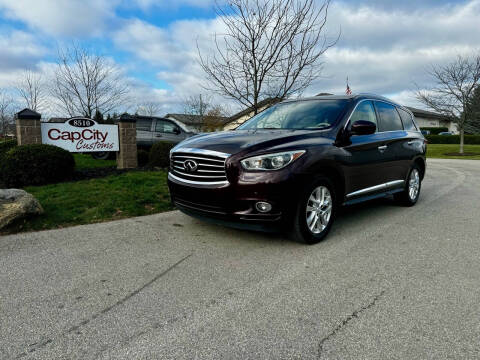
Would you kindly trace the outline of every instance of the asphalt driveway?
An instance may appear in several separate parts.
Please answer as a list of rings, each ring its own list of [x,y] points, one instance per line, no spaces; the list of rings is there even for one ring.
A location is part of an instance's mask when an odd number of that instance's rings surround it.
[[[176,212],[59,230],[0,237],[0,359],[233,359],[286,359],[290,358],[353,359],[472,359],[480,356],[480,161],[430,160],[420,199],[414,208],[399,207],[388,199],[346,209],[325,241],[315,246],[296,244],[279,236],[240,231],[203,223]]]

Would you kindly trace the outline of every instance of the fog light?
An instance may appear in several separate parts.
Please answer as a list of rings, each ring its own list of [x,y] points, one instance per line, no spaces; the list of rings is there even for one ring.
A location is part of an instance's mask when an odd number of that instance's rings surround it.
[[[260,212],[264,213],[268,212],[272,209],[272,205],[267,202],[257,202],[255,205],[256,209]]]

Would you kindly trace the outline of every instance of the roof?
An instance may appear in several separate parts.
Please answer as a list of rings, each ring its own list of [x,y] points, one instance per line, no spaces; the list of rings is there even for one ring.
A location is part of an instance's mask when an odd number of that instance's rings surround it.
[[[15,118],[28,119],[40,119],[42,115],[37,112],[27,108],[25,108],[17,113],[15,116],[17,117]]]
[[[223,124],[227,123],[229,119],[228,117],[204,115],[205,116],[200,115],[180,114],[168,114],[164,117],[167,118],[172,118],[183,123],[187,125],[199,125],[203,124],[205,120],[217,121],[222,124]]]
[[[419,117],[432,119],[448,121],[452,121],[448,116],[430,111],[411,107],[405,107],[408,109],[412,112],[415,117]]]

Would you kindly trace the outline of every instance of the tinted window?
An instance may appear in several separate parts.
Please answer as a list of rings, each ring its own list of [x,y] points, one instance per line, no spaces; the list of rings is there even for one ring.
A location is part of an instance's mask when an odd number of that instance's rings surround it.
[[[414,123],[411,115],[406,111],[400,108],[397,108],[398,111],[401,117],[401,119],[403,123],[404,129],[407,130],[415,131],[417,130]]]
[[[341,114],[344,112],[347,100],[315,100],[288,102],[275,105],[258,114],[236,129],[242,130],[253,129],[320,129],[329,127],[334,124]]]
[[[378,130],[378,126],[376,117],[375,110],[371,101],[363,101],[357,106],[350,119],[350,124],[352,124],[356,121],[361,120],[366,120],[375,123],[377,126],[377,132]]]
[[[175,133],[175,130],[176,126],[172,123],[168,121],[162,120],[157,120],[156,125],[155,131],[157,132],[170,133]]]
[[[389,131],[402,130],[403,128],[401,120],[399,115],[395,107],[387,103],[381,102],[376,102],[376,106],[379,117],[379,131],[383,132],[384,131]]]
[[[136,124],[136,129],[139,130],[147,131],[151,131],[151,126],[152,120],[148,119],[137,119]]]

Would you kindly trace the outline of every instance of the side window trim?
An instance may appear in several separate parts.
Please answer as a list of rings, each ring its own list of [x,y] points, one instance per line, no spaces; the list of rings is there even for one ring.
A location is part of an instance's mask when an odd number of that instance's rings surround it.
[[[348,118],[342,127],[344,131],[345,130],[351,126],[351,118],[356,109],[359,105],[360,104],[366,101],[370,101],[373,105],[375,110],[375,113],[377,118],[377,122],[379,122],[379,115],[377,111],[376,104],[376,102],[382,102],[390,105],[396,108],[398,105],[392,102],[387,101],[379,99],[367,98],[366,98],[359,101],[358,101],[354,108],[348,117]],[[413,115],[412,114],[412,119],[417,131],[420,131],[418,126]],[[392,130],[395,131],[400,131],[398,130]],[[402,128],[403,126],[403,121],[402,123]],[[402,121],[401,118],[400,116],[400,120]],[[409,113],[411,116],[410,112]]]

